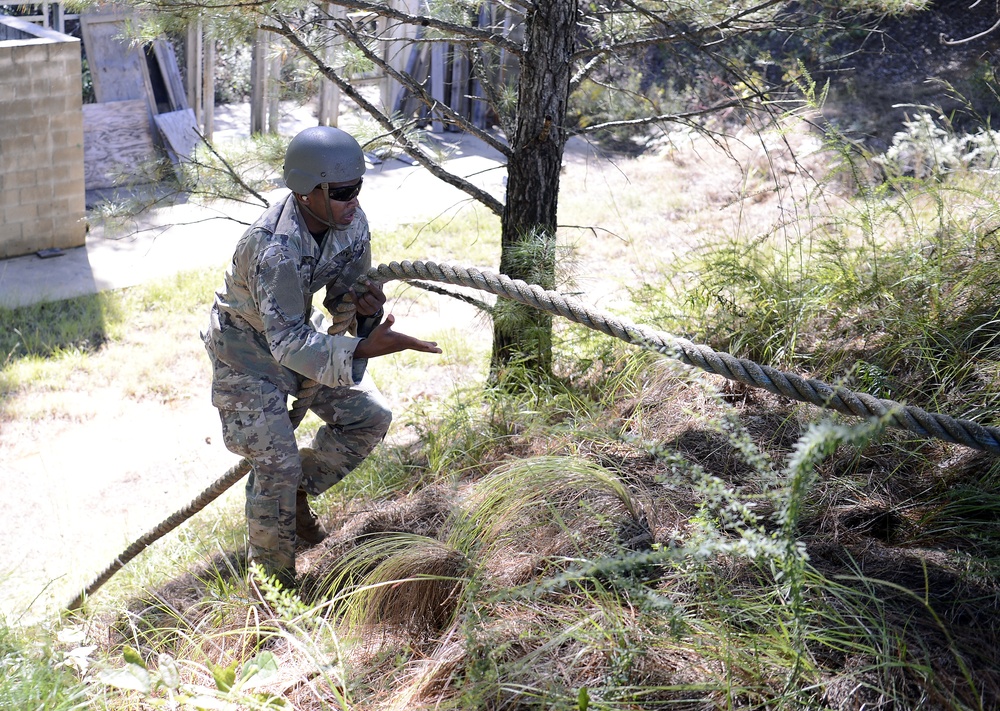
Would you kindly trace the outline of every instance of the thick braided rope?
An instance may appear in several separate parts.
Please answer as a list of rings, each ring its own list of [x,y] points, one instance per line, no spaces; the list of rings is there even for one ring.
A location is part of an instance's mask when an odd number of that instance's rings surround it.
[[[153,543],[169,533],[202,510],[250,472],[251,462],[245,457],[204,490],[188,504],[172,514],[166,519],[132,543],[66,606],[70,611],[79,609],[85,600],[108,581],[112,576]],[[294,430],[298,427],[308,410],[320,386],[316,381],[306,380],[289,409],[289,416]],[[328,329],[329,334],[342,334],[347,330],[355,316],[354,298],[348,293],[331,315],[332,324]]]
[[[1000,453],[1000,430],[875,397],[781,371],[661,332],[649,329],[589,307],[575,299],[493,272],[444,264],[405,261],[378,265],[365,277],[378,282],[419,279],[474,288],[567,318],[572,321],[632,344],[650,348],[711,373],[792,399],[860,417],[882,417],[889,413],[889,423],[924,437],[931,437],[994,453]],[[114,574],[151,544],[203,509],[249,472],[250,464],[244,459],[224,474],[190,503],[131,544],[66,607],[74,611]],[[308,380],[299,392],[289,412],[294,428],[300,424],[320,384]],[[334,314],[329,333],[343,333],[354,318],[354,304],[346,299]],[[358,291],[365,289],[362,279],[354,288]]]
[[[888,417],[889,424],[928,438],[934,438],[1000,454],[1000,429],[981,425],[975,422],[930,412],[914,407],[784,372],[661,332],[649,329],[592,308],[572,298],[497,273],[445,264],[403,261],[380,265],[369,272],[369,277],[377,281],[423,279],[474,288],[564,317],[574,322],[630,343],[650,348],[711,373],[798,401],[860,417]]]

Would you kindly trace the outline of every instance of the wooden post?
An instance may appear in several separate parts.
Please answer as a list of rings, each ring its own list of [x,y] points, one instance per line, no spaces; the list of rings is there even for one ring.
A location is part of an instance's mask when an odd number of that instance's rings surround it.
[[[265,125],[267,80],[267,69],[266,52],[267,44],[264,30],[257,30],[252,47],[251,66],[250,124],[250,134],[256,134],[263,133]]]
[[[337,126],[339,120],[340,88],[326,78],[321,78],[320,83],[317,117],[319,125],[332,126]],[[329,67],[335,61],[335,46],[340,44],[342,40],[326,43],[323,52],[323,60]],[[328,17],[342,17],[346,11],[341,7],[328,4],[324,7]],[[329,33],[333,37],[332,20],[324,20],[324,24],[331,28]]]
[[[52,4],[52,25],[55,30],[61,33],[65,34],[65,10],[62,2],[57,2]]]
[[[469,100],[468,96],[469,92],[468,85],[469,64],[465,49],[459,45],[454,45],[453,51],[451,98],[450,106],[459,115],[469,118],[470,114],[468,107]],[[456,125],[450,129],[456,131],[460,130]]]
[[[430,71],[431,89],[431,95],[436,103],[445,104],[445,57],[447,50],[447,44],[442,42],[433,44],[431,51],[431,67]],[[440,111],[436,107],[432,114],[432,133],[442,133],[444,129]]]
[[[325,78],[321,80],[318,102],[318,124],[326,126],[336,126],[339,119],[339,111],[340,91],[338,87]]]
[[[499,55],[497,83],[501,87],[506,86],[506,67],[508,59],[508,53],[506,48],[501,48]],[[510,39],[512,26],[512,13],[505,9],[504,13],[502,36]]]
[[[421,41],[424,37],[424,27],[400,23],[393,28],[391,41],[386,42],[386,60],[393,68],[410,77],[417,83],[423,83],[429,73],[429,49],[427,44]],[[392,102],[385,105],[388,109],[395,112],[404,111],[406,106],[416,109],[409,90],[406,86],[387,76],[385,81],[392,92],[388,98]],[[427,12],[426,0],[392,0],[391,7],[415,15]]]
[[[276,47],[271,44],[271,49],[273,53],[269,63],[268,84],[268,132],[272,134],[279,134],[280,112],[280,96],[281,88],[280,84],[281,78],[282,58],[280,53],[276,51]]]
[[[195,115],[196,124],[201,125],[203,121],[203,87],[201,79],[203,72],[203,60],[202,56],[203,46],[202,20],[198,18],[189,22],[187,29],[185,58],[186,62],[185,82],[188,105],[193,111]]]
[[[392,104],[392,92],[395,82],[384,69],[378,67],[377,72],[379,76],[378,83],[381,108],[385,111],[390,111]],[[381,55],[381,59],[390,66],[397,68],[393,52],[396,42],[383,42],[378,45],[377,52]],[[379,37],[390,37],[390,30],[388,20],[380,16],[377,20],[377,33]],[[392,31],[397,31],[401,25],[397,25]]]
[[[480,77],[489,81],[488,67],[481,66],[478,72],[472,72],[470,62],[470,72],[473,76],[471,84],[471,94],[475,98],[471,99],[470,114],[473,125],[479,128],[486,128],[488,103],[486,99],[486,93]],[[496,6],[483,4],[480,8],[478,19],[478,27],[495,27],[495,20]]]
[[[216,47],[216,40],[209,35],[204,42],[203,93],[204,101],[204,120],[202,124],[204,137],[208,141],[212,140],[214,129],[214,112],[215,106],[214,97]]]

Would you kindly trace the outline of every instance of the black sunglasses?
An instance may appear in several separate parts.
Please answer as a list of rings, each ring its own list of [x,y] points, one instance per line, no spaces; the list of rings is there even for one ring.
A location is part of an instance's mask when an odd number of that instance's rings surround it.
[[[347,186],[328,189],[328,195],[331,200],[342,202],[348,202],[358,196],[362,187],[363,179],[359,179],[357,183]]]

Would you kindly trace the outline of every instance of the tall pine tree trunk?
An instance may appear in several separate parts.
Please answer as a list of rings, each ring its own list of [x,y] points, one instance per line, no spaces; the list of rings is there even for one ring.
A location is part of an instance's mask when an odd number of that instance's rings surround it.
[[[570,59],[574,49],[578,7],[577,0],[538,0],[526,18],[524,53],[521,61],[515,135],[511,144],[513,154],[508,163],[507,195],[502,222],[502,245],[500,271],[506,275],[551,289],[554,284],[556,224],[560,173],[566,137],[564,130],[571,70]],[[514,362],[523,363],[534,377],[541,378],[551,373],[552,318],[549,314],[512,303],[500,304],[495,316],[492,363],[494,377],[504,367]]]

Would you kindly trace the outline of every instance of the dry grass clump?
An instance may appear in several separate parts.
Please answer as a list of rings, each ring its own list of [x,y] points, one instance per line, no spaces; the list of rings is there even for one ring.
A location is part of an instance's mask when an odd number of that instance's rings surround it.
[[[346,614],[347,623],[364,631],[376,625],[384,625],[390,629],[400,627],[420,633],[436,632],[444,629],[454,616],[457,602],[463,590],[471,563],[463,553],[439,541],[410,534],[394,534],[379,537],[369,542],[363,542],[349,557],[339,560],[335,569],[339,575],[330,582],[331,589],[341,592],[345,586],[351,585]]]

